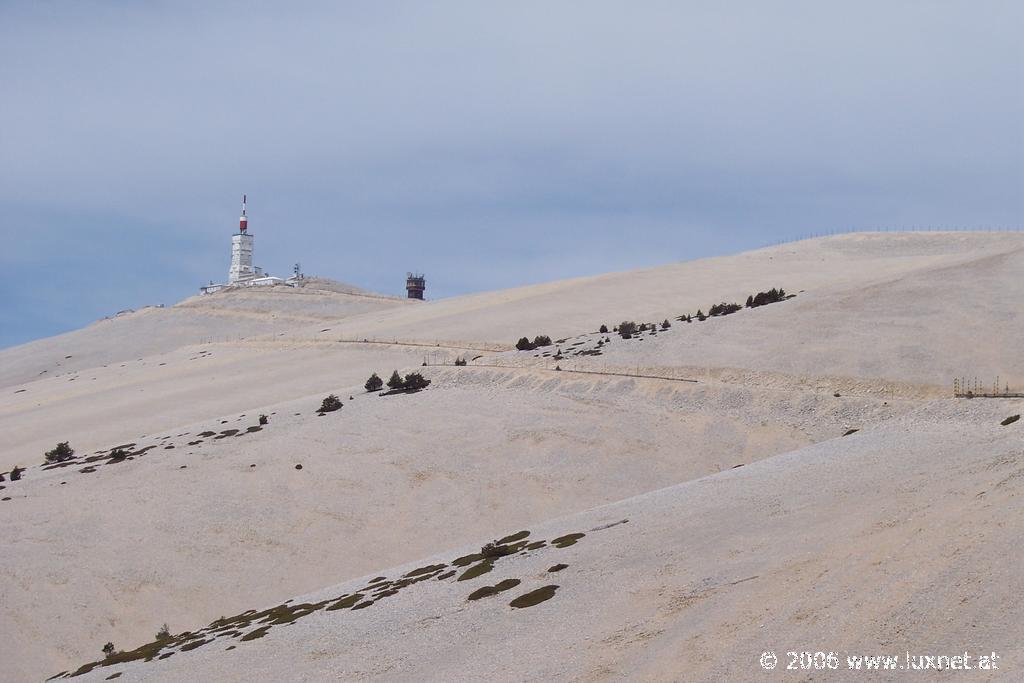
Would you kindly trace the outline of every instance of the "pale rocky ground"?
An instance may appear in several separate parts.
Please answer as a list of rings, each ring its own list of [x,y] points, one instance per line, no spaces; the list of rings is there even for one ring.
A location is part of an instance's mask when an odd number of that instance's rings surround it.
[[[168,659],[100,667],[80,679],[161,680],[459,680],[710,680],[833,679],[835,674],[763,673],[756,661],[763,650],[918,651],[997,650],[1005,680],[1020,680],[1022,623],[1014,606],[1021,592],[1021,424],[999,425],[1022,401],[950,399],[954,373],[1020,385],[1020,277],[1024,238],[1015,234],[929,234],[848,236],[802,242],[721,258],[425,303],[400,301],[338,286],[334,292],[230,292],[109,320],[61,337],[0,351],[0,468],[31,465],[22,482],[0,482],[5,551],[0,557],[0,653],[4,680],[35,680],[91,662],[108,639],[127,651],[149,641],[163,621],[176,633],[308,593],[315,602],[353,591],[373,576],[397,577],[419,566],[449,561],[507,533],[529,528],[532,541],[583,530],[579,543],[501,559],[492,572],[468,582],[430,577],[362,610],[321,610],[249,642],[224,637]],[[776,285],[799,294],[792,300],[697,324],[673,319]],[[361,390],[366,375],[421,369],[434,383],[423,393],[381,398]],[[598,324],[666,319],[673,328],[637,339],[612,338],[597,357],[567,355],[595,345]],[[562,337],[563,360],[508,350],[520,335]],[[155,447],[125,463],[83,462],[91,453],[123,443]],[[59,440],[70,440],[80,457],[69,467],[43,470],[41,453]],[[560,585],[553,598],[534,607],[514,610],[508,600],[547,583]],[[466,594],[509,577],[523,582],[510,591],[468,603]],[[197,434],[253,426],[259,413],[271,415],[263,431],[218,439]],[[328,391],[342,396],[343,410],[319,418],[314,411]],[[453,360],[468,355],[470,367],[418,366]],[[596,532],[588,530],[619,518],[630,522]],[[570,567],[547,576],[556,561]]]

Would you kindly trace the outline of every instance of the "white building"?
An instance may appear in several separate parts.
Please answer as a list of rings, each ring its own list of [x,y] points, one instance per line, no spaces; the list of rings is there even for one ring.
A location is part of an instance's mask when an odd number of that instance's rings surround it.
[[[297,286],[302,277],[296,269],[296,275],[285,280],[281,278],[265,275],[260,268],[253,265],[254,238],[247,230],[246,198],[243,194],[242,211],[239,221],[239,232],[232,236],[232,253],[227,284],[216,284],[212,282],[207,286],[201,287],[201,293],[206,294],[211,294],[230,287],[247,286],[271,286],[281,284]]]

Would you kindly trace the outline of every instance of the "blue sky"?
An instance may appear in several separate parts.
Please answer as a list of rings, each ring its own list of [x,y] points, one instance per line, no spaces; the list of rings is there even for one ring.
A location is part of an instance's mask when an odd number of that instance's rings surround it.
[[[406,270],[426,271],[430,298],[739,251],[812,232],[891,226],[1020,227],[1024,224],[1024,11],[1018,2],[439,2],[162,2],[7,0],[0,5],[0,263],[0,347],[59,333],[128,307],[179,301],[210,280],[224,281],[241,193],[248,194],[257,265],[284,276],[298,260],[306,271],[389,293],[401,293]]]

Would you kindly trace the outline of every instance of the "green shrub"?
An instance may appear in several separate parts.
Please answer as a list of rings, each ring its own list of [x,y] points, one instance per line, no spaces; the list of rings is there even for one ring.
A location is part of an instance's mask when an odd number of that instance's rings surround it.
[[[488,559],[495,559],[509,555],[516,551],[507,546],[499,545],[494,542],[489,542],[480,549],[480,555]]]
[[[671,327],[671,323],[666,319],[662,322],[661,327],[662,330],[666,330]]]
[[[158,642],[168,640],[172,637],[171,636],[168,625],[166,622],[160,628],[156,634],[155,639]]]
[[[741,310],[742,306],[735,303],[727,303],[723,302],[723,303],[713,305],[709,310],[709,315],[712,316],[727,315]]]
[[[411,391],[415,391],[426,388],[431,383],[418,372],[414,372],[406,375],[403,382],[403,388]]]
[[[606,334],[608,333],[608,329],[606,324],[602,324],[599,329],[599,333]]]
[[[45,453],[44,457],[46,463],[56,463],[68,461],[74,457],[74,450],[69,446],[69,442],[59,442],[55,448]]]
[[[379,391],[383,386],[383,381],[374,371],[363,386],[367,392]]]
[[[261,414],[259,417],[258,421],[260,425],[267,425],[269,422],[269,418],[266,414]]]
[[[122,448],[116,448],[110,452],[109,458],[109,462],[114,463],[121,462],[127,459],[130,454],[129,452]]]
[[[456,366],[466,366],[467,362],[466,358],[462,357],[457,357],[454,362],[455,367]]]
[[[759,292],[755,295],[748,297],[747,306],[753,308],[785,300],[788,296],[783,288],[773,288],[766,292]]]
[[[394,390],[404,388],[404,381],[398,371],[394,370],[392,374],[387,383],[388,388]]]
[[[23,472],[24,472],[24,468],[19,468],[16,464],[10,472],[10,478],[11,482],[20,480]]]
[[[115,652],[115,647],[112,642],[108,642],[103,646],[102,651],[105,657],[111,657]]]
[[[534,346],[527,337],[521,337],[516,344],[516,348],[521,351],[532,350],[535,348]]]
[[[537,335],[532,343],[534,348],[547,346],[551,345],[551,338],[546,335]]]
[[[318,411],[321,414],[332,412],[339,410],[343,405],[339,398],[336,395],[332,394],[323,399],[320,407]]]
[[[617,328],[618,332],[622,338],[627,339],[637,332],[637,326],[635,322],[629,321],[622,321]]]

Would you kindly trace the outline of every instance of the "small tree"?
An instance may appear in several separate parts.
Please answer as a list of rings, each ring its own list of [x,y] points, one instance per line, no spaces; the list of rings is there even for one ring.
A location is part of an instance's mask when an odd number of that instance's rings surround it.
[[[630,338],[637,330],[637,326],[635,322],[629,321],[623,321],[618,326],[618,333],[625,339]]]
[[[454,362],[455,367],[456,366],[466,366],[467,364],[467,359],[464,357],[457,357]]]
[[[419,372],[415,372],[406,375],[403,382],[403,387],[408,390],[415,391],[426,388],[429,384],[429,380],[426,380]]]
[[[745,305],[747,308],[751,308],[754,306],[753,299],[753,295],[748,295]]]
[[[115,651],[115,647],[112,642],[108,642],[103,646],[102,651],[104,655],[108,658],[112,656]]]
[[[23,472],[24,472],[24,468],[19,468],[16,464],[10,472],[10,478],[11,482],[20,480]]]
[[[336,395],[332,394],[324,398],[318,411],[321,414],[332,412],[339,410],[343,405],[339,398]]]
[[[662,330],[666,330],[671,327],[671,323],[666,319],[662,322],[661,327]]]
[[[536,347],[532,344],[527,337],[521,337],[516,344],[516,348],[521,351],[532,350]]]
[[[399,389],[404,388],[404,381],[401,375],[395,370],[389,379],[387,385],[390,389],[395,390]]]
[[[168,625],[166,622],[160,628],[156,634],[155,638],[156,642],[169,640],[171,636]]]
[[[379,391],[383,386],[383,381],[374,371],[363,386],[367,392],[372,392]]]
[[[261,414],[259,417],[258,421],[260,425],[267,425],[269,422],[269,417],[265,414]]]
[[[537,335],[532,343],[534,348],[548,346],[552,344],[550,337],[546,335]]]
[[[55,463],[64,462],[73,458],[74,456],[74,450],[69,446],[69,442],[61,442],[57,444],[55,448],[45,453],[44,457],[46,463]]]
[[[602,324],[599,329],[599,333],[606,334],[608,333],[608,329],[607,325],[603,324]]]
[[[109,462],[114,463],[121,462],[127,459],[129,455],[129,452],[122,448],[116,448],[111,451],[108,460]]]

